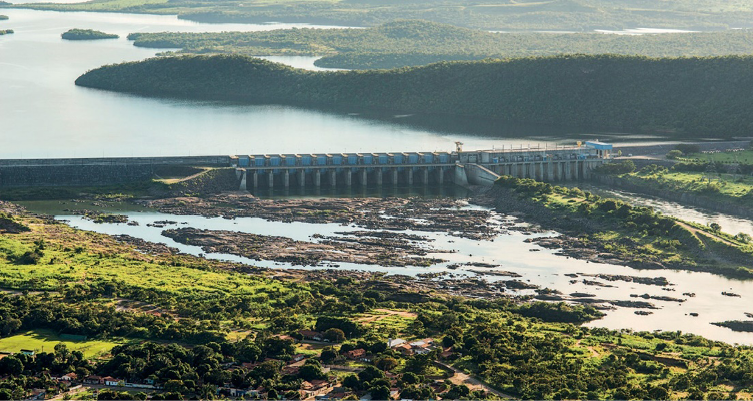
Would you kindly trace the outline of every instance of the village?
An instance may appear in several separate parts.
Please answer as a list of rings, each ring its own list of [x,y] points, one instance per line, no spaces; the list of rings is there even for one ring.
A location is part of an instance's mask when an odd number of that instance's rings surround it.
[[[452,347],[443,347],[441,343],[431,338],[408,340],[400,338],[390,338],[379,348],[383,351],[378,354],[352,343],[342,343],[338,348],[334,347],[341,339],[332,339],[331,329],[325,332],[303,329],[292,335],[279,334],[274,336],[278,340],[292,343],[309,350],[318,350],[319,354],[301,353],[293,355],[286,361],[270,358],[254,362],[238,363],[226,363],[223,367],[231,371],[247,373],[264,365],[277,364],[280,376],[297,377],[308,376],[300,371],[307,365],[319,365],[324,376],[318,379],[302,380],[296,396],[289,392],[282,395],[261,386],[251,388],[234,385],[232,381],[217,387],[214,396],[220,399],[280,399],[323,400],[348,399],[362,401],[381,399],[368,392],[356,391],[356,386],[348,382],[348,376],[361,378],[360,373],[368,370],[380,372],[375,365],[384,370],[382,379],[389,384],[389,399],[401,399],[402,375],[389,372],[390,362],[385,366],[376,360],[386,352],[408,357],[419,355],[428,359],[433,367],[431,374],[427,374],[424,381],[437,394],[445,392],[453,386],[465,386],[468,391],[481,391],[498,394],[496,391],[443,362],[456,355]],[[63,399],[110,399],[101,397],[102,392],[126,393],[138,399],[161,399],[159,394],[170,390],[169,384],[162,383],[153,375],[138,382],[133,382],[122,378],[92,374],[80,375],[74,371],[53,378],[59,384],[60,394],[53,394],[44,389],[34,389],[27,396],[26,400]],[[36,351],[24,349],[18,352],[30,358],[35,358]],[[328,350],[330,355],[322,356]],[[5,357],[11,353],[1,353]]]

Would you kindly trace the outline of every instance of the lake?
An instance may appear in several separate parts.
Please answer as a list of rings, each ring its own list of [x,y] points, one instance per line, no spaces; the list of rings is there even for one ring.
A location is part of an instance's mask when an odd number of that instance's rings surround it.
[[[159,50],[134,47],[125,37],[132,32],[180,31],[185,32],[252,31],[313,26],[305,24],[210,24],[181,20],[174,16],[110,13],[64,12],[11,9],[2,9],[10,20],[0,22],[0,29],[14,29],[15,34],[0,36],[0,125],[0,158],[139,156],[370,151],[421,151],[454,150],[454,141],[463,141],[467,149],[560,143],[607,135],[586,130],[518,124],[502,124],[496,121],[404,115],[374,114],[366,116],[361,111],[323,112],[284,106],[263,106],[144,98],[74,86],[75,79],[86,71],[106,64],[140,60],[154,56]],[[71,28],[93,29],[120,35],[120,39],[89,41],[64,41],[59,35]],[[317,69],[313,64],[315,57],[264,57],[300,68]],[[618,134],[614,138],[643,141],[645,137],[634,137]]]

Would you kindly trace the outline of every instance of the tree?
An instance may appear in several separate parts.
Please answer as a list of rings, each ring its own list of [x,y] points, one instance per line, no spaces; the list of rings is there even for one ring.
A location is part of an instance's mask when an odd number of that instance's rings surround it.
[[[16,357],[14,355],[10,355],[0,360],[0,373],[6,375],[10,375],[15,376],[19,375],[23,372],[24,368],[24,364]]]
[[[380,385],[371,388],[370,391],[371,395],[371,399],[376,401],[379,400],[390,400],[390,388],[384,385]]]
[[[354,374],[350,374],[350,375],[345,376],[342,381],[343,386],[347,387],[354,391],[358,391],[362,388],[360,378]]]
[[[298,374],[300,378],[307,381],[316,380],[322,380],[326,379],[326,375],[318,364],[308,363],[308,360],[299,370]]]
[[[278,395],[277,391],[274,389],[270,389],[267,394],[267,398],[271,400],[275,400],[279,398]]]
[[[749,234],[740,232],[736,236],[735,234],[735,239],[741,242],[746,244],[751,242],[751,240],[753,240]]]
[[[380,369],[384,371],[389,371],[393,369],[398,366],[398,362],[395,358],[391,357],[387,356],[389,357],[384,357],[376,361],[376,366]]]
[[[339,356],[338,355],[338,354],[336,350],[335,350],[331,347],[325,347],[322,351],[320,358],[324,363],[330,363]]]
[[[382,371],[371,365],[369,365],[362,371],[358,373],[358,378],[363,382],[369,382],[375,379],[384,377],[384,373]]]
[[[718,223],[713,222],[709,224],[709,228],[714,232],[720,232],[722,228]]]
[[[326,330],[324,334],[324,338],[329,340],[330,341],[334,342],[339,343],[345,340],[346,337],[342,329],[336,328],[331,328]]]
[[[679,150],[675,149],[670,151],[666,154],[666,158],[669,159],[674,160],[679,158],[683,156],[683,152]]]

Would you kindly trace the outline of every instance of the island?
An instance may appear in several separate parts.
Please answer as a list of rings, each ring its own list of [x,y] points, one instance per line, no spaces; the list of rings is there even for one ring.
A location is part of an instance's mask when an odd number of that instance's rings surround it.
[[[79,29],[75,28],[67,31],[61,34],[62,39],[71,40],[87,40],[110,39],[116,39],[120,36],[116,34],[109,34],[104,32],[88,29]]]
[[[753,52],[753,32],[746,30],[735,30],[657,35],[606,35],[602,33],[566,33],[514,32],[502,34],[423,20],[397,20],[367,28],[331,29],[300,28],[244,32],[144,32],[130,33],[127,38],[134,41],[133,46],[162,49],[180,48],[181,53],[205,54],[210,53],[224,54],[231,53],[252,56],[321,56],[314,63],[317,67],[349,69],[382,69],[424,65],[442,61],[479,60],[487,58],[502,58],[558,55],[563,54],[610,54],[639,55],[652,57],[715,56],[746,54]]]
[[[6,29],[8,30],[0,30],[0,36],[3,35],[9,34],[13,34],[15,32],[11,29]]]
[[[7,20],[10,18],[6,15],[0,15],[0,20]]]

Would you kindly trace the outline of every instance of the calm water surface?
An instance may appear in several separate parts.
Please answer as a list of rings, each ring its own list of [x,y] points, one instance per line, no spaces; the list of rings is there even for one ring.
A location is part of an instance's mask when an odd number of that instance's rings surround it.
[[[0,29],[14,29],[16,34],[0,36],[0,152],[0,158],[131,156],[367,151],[420,151],[453,150],[455,141],[463,141],[467,149],[509,146],[533,146],[574,141],[597,135],[588,130],[501,123],[495,121],[403,115],[364,115],[362,111],[352,110],[330,113],[280,106],[256,106],[209,102],[150,99],[74,86],[75,79],[86,71],[106,64],[141,60],[155,55],[159,50],[134,47],[126,38],[127,33],[173,31],[188,32],[253,31],[312,26],[304,24],[210,24],[181,20],[174,16],[109,13],[68,12],[4,9],[10,20],[0,22]],[[89,41],[63,41],[59,34],[71,28],[88,28],[121,35],[120,39]],[[300,68],[320,69],[312,65],[316,57],[270,56],[265,58]],[[631,137],[637,142],[655,138]],[[631,138],[622,133],[613,139]]]

